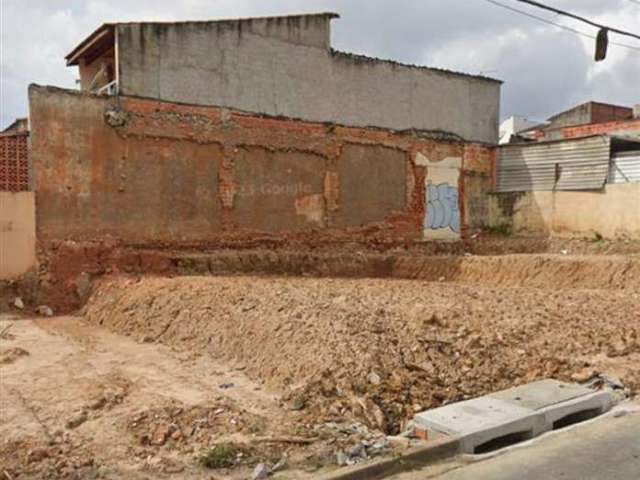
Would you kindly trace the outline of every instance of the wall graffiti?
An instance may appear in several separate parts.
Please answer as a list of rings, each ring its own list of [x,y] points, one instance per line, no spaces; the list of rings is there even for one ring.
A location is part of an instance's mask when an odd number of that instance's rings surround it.
[[[423,224],[424,238],[433,239],[450,239],[454,240],[460,238],[461,228],[461,217],[459,191],[458,189],[462,159],[458,157],[450,157],[437,161],[431,161],[423,154],[417,152],[415,160],[416,165],[425,167],[426,171],[425,182],[425,214]]]
[[[460,213],[458,197],[458,188],[445,183],[436,185],[428,180],[427,185],[426,210],[424,224],[426,229],[439,229],[448,228],[457,233],[460,233]]]

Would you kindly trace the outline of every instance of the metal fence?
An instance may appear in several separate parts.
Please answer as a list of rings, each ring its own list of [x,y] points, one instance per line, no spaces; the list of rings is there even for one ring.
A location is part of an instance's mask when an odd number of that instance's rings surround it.
[[[621,140],[605,135],[600,135],[572,140],[563,140],[537,143],[506,145],[501,146],[499,151],[496,176],[496,192],[530,191],[583,190],[598,190],[603,188],[606,182],[616,183],[640,180],[640,152],[636,151],[612,154],[612,143]]]
[[[611,161],[611,165],[607,181],[607,183],[617,183],[640,182],[640,150],[635,150],[633,151],[621,152],[613,154]]]

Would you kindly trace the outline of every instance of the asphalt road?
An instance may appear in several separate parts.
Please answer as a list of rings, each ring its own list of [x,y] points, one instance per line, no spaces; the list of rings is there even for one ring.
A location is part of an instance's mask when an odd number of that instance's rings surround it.
[[[395,476],[395,480],[422,480],[426,479],[449,480],[516,480],[640,480],[640,404],[631,404],[620,410],[628,412],[620,416],[610,414],[601,418],[542,436],[526,444],[514,447],[499,453],[467,463],[459,459],[440,466]]]

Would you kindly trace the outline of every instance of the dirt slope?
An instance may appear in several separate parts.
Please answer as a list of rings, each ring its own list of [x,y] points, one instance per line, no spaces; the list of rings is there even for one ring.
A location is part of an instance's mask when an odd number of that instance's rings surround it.
[[[587,377],[593,370],[611,369],[633,388],[640,387],[640,293],[638,289],[566,290],[516,287],[498,287],[404,280],[372,279],[325,279],[242,277],[185,277],[177,278],[114,279],[101,284],[86,306],[86,319],[119,332],[238,362],[250,377],[286,391],[289,399],[305,403],[307,415],[327,421],[353,416],[388,432],[396,432],[415,410],[490,392],[543,377],[566,379]]]

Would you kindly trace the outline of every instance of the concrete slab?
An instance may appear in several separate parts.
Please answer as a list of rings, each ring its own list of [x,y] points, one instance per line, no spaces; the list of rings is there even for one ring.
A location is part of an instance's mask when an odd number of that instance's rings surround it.
[[[461,450],[466,453],[474,453],[477,448],[493,440],[510,435],[519,435],[524,439],[531,438],[545,427],[545,419],[543,415],[502,400],[485,396],[474,399],[449,405],[421,413],[415,416],[414,420],[417,425],[425,429],[429,438],[436,438],[446,435],[459,436],[461,440]]]
[[[612,405],[611,395],[607,391],[594,392],[593,390],[577,384],[572,384],[551,379],[546,379],[491,394],[488,396],[514,405],[543,413],[545,417],[544,429],[535,435],[557,428],[556,423],[571,415],[582,414],[583,419],[594,417],[607,411]],[[580,420],[580,416],[576,416],[576,420]]]
[[[436,438],[444,436],[458,436],[461,440],[461,451],[468,453],[477,453],[531,438],[545,432],[594,417],[608,410],[612,404],[611,395],[605,391],[596,392],[583,386],[548,379],[494,393],[486,396],[449,405],[417,414],[414,418],[417,427],[423,429],[429,438]]]
[[[505,390],[491,394],[489,396],[518,406],[532,410],[538,410],[582,396],[592,394],[593,390],[587,388],[576,384],[571,384],[551,379],[545,379]]]
[[[611,394],[606,391],[592,392],[590,394],[575,398],[568,401],[553,405],[539,410],[545,417],[546,430],[555,430],[571,424],[593,418],[606,412],[613,406],[613,402]]]

